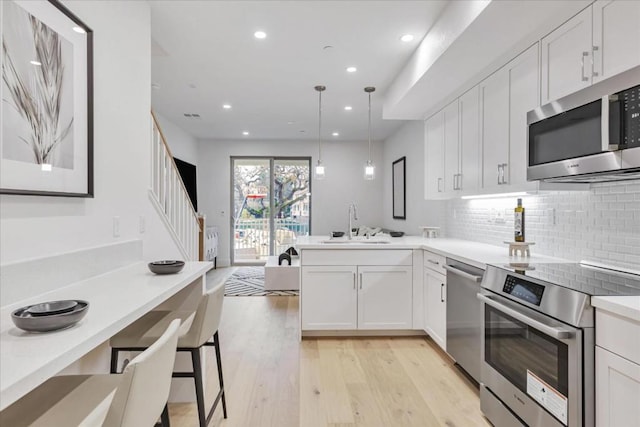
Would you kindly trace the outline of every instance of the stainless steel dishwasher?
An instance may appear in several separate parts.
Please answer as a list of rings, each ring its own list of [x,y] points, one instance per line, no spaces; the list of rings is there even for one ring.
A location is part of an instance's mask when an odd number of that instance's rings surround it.
[[[446,311],[447,315],[446,332],[447,352],[476,382],[480,383],[481,359],[481,338],[482,306],[476,295],[480,290],[480,284],[485,270],[448,258],[444,267],[447,271],[447,304]]]

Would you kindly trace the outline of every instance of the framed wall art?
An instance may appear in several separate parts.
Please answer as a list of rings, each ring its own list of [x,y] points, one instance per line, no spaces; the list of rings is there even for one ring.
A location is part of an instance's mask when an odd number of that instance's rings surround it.
[[[403,157],[393,162],[392,167],[392,195],[393,203],[392,214],[394,219],[406,219],[406,157]]]
[[[58,1],[19,1],[7,0],[0,2],[2,52],[0,61],[2,72],[0,118],[1,122],[0,145],[0,193],[13,194],[79,197],[93,197],[93,107],[92,30]]]

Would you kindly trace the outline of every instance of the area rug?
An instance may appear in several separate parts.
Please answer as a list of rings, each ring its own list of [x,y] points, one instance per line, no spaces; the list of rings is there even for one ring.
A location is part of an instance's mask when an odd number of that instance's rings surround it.
[[[225,282],[225,296],[297,296],[299,291],[283,290],[265,290],[264,285],[264,267],[258,266],[239,267]]]

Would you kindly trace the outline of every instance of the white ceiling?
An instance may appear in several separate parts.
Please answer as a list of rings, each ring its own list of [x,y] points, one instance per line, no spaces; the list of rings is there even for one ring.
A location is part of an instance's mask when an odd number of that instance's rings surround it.
[[[313,86],[323,84],[328,88],[323,94],[323,139],[367,140],[367,94],[362,90],[366,85],[378,88],[372,95],[372,139],[383,140],[401,125],[398,121],[382,121],[382,108],[384,92],[407,61],[446,5],[446,1],[156,1],[151,3],[153,48],[152,57],[152,82],[160,87],[152,90],[152,104],[154,109],[196,137],[223,140],[247,139],[270,140],[317,140],[318,124],[318,95]],[[407,33],[415,35],[413,42],[403,43],[398,38]],[[253,35],[256,30],[266,31],[267,38],[259,41]],[[201,119],[186,119],[184,113],[200,113]],[[346,73],[347,66],[357,66],[357,73]],[[222,109],[224,102],[233,105],[231,110]],[[345,104],[354,107],[350,112],[344,110]],[[340,137],[330,136],[333,131],[339,131]],[[250,132],[249,137],[241,134],[246,130]]]

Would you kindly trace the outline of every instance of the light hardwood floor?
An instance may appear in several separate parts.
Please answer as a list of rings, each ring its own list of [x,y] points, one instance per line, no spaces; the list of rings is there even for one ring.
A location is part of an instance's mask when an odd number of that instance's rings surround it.
[[[219,406],[209,426],[240,427],[336,427],[441,426],[458,427],[491,425],[481,416],[477,390],[453,365],[451,360],[428,338],[310,339],[298,340],[298,297],[226,297],[220,333],[229,418],[224,420]],[[170,404],[172,427],[197,426],[197,413],[194,404]],[[212,349],[208,347],[206,355],[209,359],[208,369],[209,389],[215,392],[218,388]],[[232,269],[219,269],[208,281],[221,280],[231,273]]]

